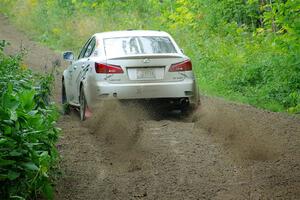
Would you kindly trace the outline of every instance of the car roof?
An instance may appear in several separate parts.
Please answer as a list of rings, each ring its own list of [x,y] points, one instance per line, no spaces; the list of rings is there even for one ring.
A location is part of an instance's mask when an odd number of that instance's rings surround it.
[[[119,37],[136,36],[165,36],[169,37],[171,36],[167,33],[163,31],[144,30],[143,30],[128,30],[124,31],[117,31],[107,32],[97,33],[93,35],[97,37],[108,38]]]

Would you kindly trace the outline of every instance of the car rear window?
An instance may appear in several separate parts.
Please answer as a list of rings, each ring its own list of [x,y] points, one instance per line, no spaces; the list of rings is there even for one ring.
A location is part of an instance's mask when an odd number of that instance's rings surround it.
[[[104,39],[104,43],[106,55],[109,57],[122,56],[130,55],[143,54],[152,54],[173,53],[177,53],[177,52],[174,46],[171,41],[168,37],[152,36],[139,36],[135,37],[128,37],[108,38]]]

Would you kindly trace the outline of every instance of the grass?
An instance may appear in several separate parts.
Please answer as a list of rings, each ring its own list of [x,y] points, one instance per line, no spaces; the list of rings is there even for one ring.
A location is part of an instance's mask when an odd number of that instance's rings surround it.
[[[268,28],[267,23],[264,28],[254,28],[249,24],[240,24],[233,20],[231,16],[238,19],[237,14],[241,14],[243,9],[248,12],[252,12],[256,5],[249,4],[248,7],[232,7],[228,0],[222,2],[204,0],[199,2],[180,0],[172,1],[166,0],[161,3],[153,0],[149,1],[134,0],[124,1],[98,1],[94,0],[84,1],[65,0],[67,1],[53,0],[40,1],[34,0],[4,0],[0,5],[0,10],[8,15],[17,26],[24,30],[35,40],[39,41],[54,49],[61,51],[72,50],[78,53],[85,41],[95,32],[132,29],[164,30],[170,33],[193,61],[193,67],[197,77],[200,89],[204,93],[235,101],[242,102],[273,111],[295,113],[300,112],[300,72],[299,68],[300,60],[299,56],[300,50],[299,34],[297,30],[297,21],[292,21],[297,14],[291,7],[285,9],[290,9],[290,13],[295,13],[287,23],[290,27],[295,27],[294,32],[290,31],[284,34],[274,33]],[[222,13],[225,7],[229,13]],[[243,6],[242,3],[235,6]],[[268,19],[266,15],[266,23]]]

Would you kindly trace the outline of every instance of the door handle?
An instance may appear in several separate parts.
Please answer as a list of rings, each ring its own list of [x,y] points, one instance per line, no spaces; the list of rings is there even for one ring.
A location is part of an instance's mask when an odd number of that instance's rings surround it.
[[[77,66],[73,66],[73,69],[76,70],[77,68]]]

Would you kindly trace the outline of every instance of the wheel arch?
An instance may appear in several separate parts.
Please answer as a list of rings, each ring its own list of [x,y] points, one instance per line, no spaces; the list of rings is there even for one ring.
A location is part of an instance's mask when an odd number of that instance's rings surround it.
[[[79,93],[83,87],[84,90],[84,85],[82,80],[79,85]]]
[[[61,81],[61,99],[62,103],[68,103],[68,95],[66,87],[64,75],[63,74]]]
[[[82,82],[81,80],[78,88],[78,103],[80,98],[81,92],[82,88],[83,89],[85,93],[85,90],[83,80]]]

